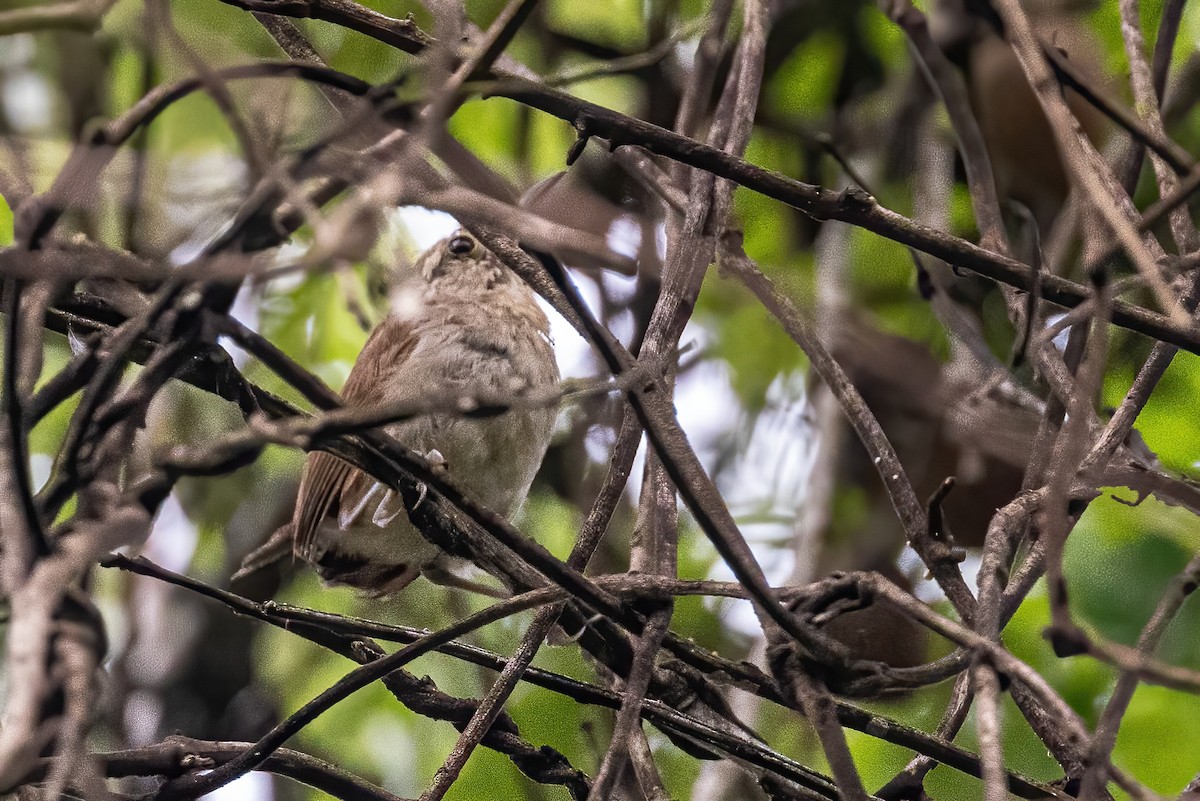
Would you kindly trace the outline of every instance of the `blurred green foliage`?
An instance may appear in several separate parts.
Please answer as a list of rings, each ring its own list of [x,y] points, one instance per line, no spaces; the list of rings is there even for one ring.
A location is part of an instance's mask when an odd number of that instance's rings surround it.
[[[1103,496],[1094,503],[1070,538],[1066,566],[1074,613],[1089,630],[1118,642],[1133,644],[1168,581],[1200,546],[1195,516],[1150,499],[1135,508]],[[211,99],[200,92],[173,105],[131,149],[148,155],[147,195],[164,199],[164,208],[144,210],[142,238],[168,252],[218,220],[189,217],[194,203],[230,209],[242,188],[237,141]],[[849,64],[847,31],[816,22],[812,34],[796,42],[766,82],[762,108],[777,122],[758,129],[746,154],[749,161],[792,176],[833,186],[844,183],[840,170],[810,139],[825,131]],[[419,795],[455,741],[455,730],[408,712],[377,684],[354,695],[304,730],[295,744],[403,795]],[[782,377],[806,370],[805,358],[752,297],[713,271],[704,285],[695,319],[708,345],[700,357],[720,363],[737,407],[726,409],[729,431],[750,431],[771,408],[769,389]],[[363,280],[361,268],[339,277],[327,273],[269,283],[254,296],[261,333],[333,386],[340,386],[366,336],[347,302],[346,284]],[[466,102],[451,119],[450,132],[494,170],[524,188],[560,170],[574,134],[568,125],[498,98]],[[1179,692],[1144,686],[1131,702],[1114,760],[1160,793],[1175,794],[1191,777],[1200,748],[1200,700]],[[912,261],[903,247],[856,228],[849,233],[845,290],[882,330],[924,343],[938,359],[948,356],[947,337],[918,293]],[[232,544],[224,534],[233,519],[265,501],[259,496],[268,477],[296,480],[299,457],[274,447],[256,465],[230,477],[186,482],[179,495],[198,537],[187,569],[219,582],[250,543]],[[773,201],[739,189],[734,208],[749,254],[803,310],[812,307],[818,284],[811,241],[814,222]],[[422,581],[388,603],[361,599],[344,589],[325,589],[308,573],[298,570],[277,596],[286,603],[436,629],[485,603]],[[1138,423],[1138,431],[1166,467],[1193,476],[1200,456],[1200,360],[1182,353],[1162,381]],[[1040,634],[1050,619],[1044,591],[1037,589],[1003,635],[1015,654],[1035,667],[1091,725],[1103,709],[1115,672],[1085,657],[1057,659]],[[254,681],[271,697],[278,715],[288,714],[348,672],[350,664],[274,627],[253,634]],[[559,748],[580,770],[596,772],[613,716],[536,688],[520,687],[507,706],[529,740]],[[171,0],[169,13],[192,47],[211,66],[279,57],[266,34],[242,12],[212,0]],[[647,4],[628,0],[546,0],[539,25],[627,54],[647,47]],[[886,83],[860,100],[868,147],[883,148],[902,75],[910,65],[905,38],[869,3],[853,3],[861,42],[885,68]],[[108,114],[117,115],[145,93],[141,2],[119,0],[94,43],[108,52],[103,87]],[[248,108],[250,127],[281,123],[284,151],[311,144],[321,131],[309,88],[286,81],[234,85],[234,96]],[[332,66],[370,81],[390,80],[411,63],[410,58],[366,37],[311,20],[299,24]],[[754,644],[734,613],[741,602],[686,599],[677,603],[674,630],[732,658],[745,658]],[[539,484],[517,523],[561,557],[568,553],[587,506],[555,494],[547,482]],[[562,790],[537,787],[491,751],[478,751],[450,798],[563,798]],[[146,437],[162,443],[215,434],[238,419],[232,409],[200,393],[180,392]],[[820,770],[828,769],[809,728],[794,714],[764,704],[750,719],[773,747]],[[1011,769],[1051,780],[1056,767],[1010,703],[1004,709],[1006,755]],[[871,791],[901,769],[912,754],[873,737],[851,732],[849,745]],[[478,697],[487,690],[494,675],[434,654],[411,666],[447,692]],[[627,75],[572,85],[582,98],[645,117],[647,86]],[[948,688],[938,687],[870,706],[927,730],[935,728]],[[1118,333],[1102,400],[1119,403],[1145,353],[1145,343]],[[1174,624],[1160,655],[1170,662],[1200,669],[1199,612],[1190,605]],[[663,737],[651,735],[660,767],[673,797],[687,797],[702,768]],[[1116,76],[1126,72],[1114,3],[1101,3],[1089,21]],[[44,188],[65,157],[64,141],[35,129],[28,149],[38,188]],[[680,575],[705,578],[718,560],[700,534],[685,522]],[[63,436],[74,404],[57,408],[32,433],[34,459],[50,460]],[[540,70],[591,62],[586,58],[541,47],[537,38],[521,36],[513,53]],[[596,676],[573,648],[547,646],[534,664],[591,681]],[[935,798],[978,798],[979,784],[943,767],[934,772],[927,787]],[[473,640],[502,653],[510,652],[531,616],[526,614],[480,631]],[[833,500],[834,514],[853,527],[866,524],[859,487],[845,486]],[[952,189],[948,216],[954,234],[975,235],[969,200],[961,182]],[[907,214],[919,203],[905,180],[884,181],[876,189],[884,203]],[[55,43],[38,34],[29,70],[53,82]],[[150,73],[154,83],[172,81],[192,72],[185,56],[156,58]],[[126,585],[107,574],[101,577],[115,631],[129,627],[118,602]],[[736,441],[727,453],[707,454],[734,481],[737,466],[757,458]],[[298,396],[253,359],[244,373],[266,388],[298,403]],[[46,377],[66,363],[70,353],[61,337],[47,335]],[[96,232],[103,241],[119,244],[127,210],[117,207]],[[1178,43],[1179,58],[1186,56],[1200,32],[1193,3]],[[428,29],[431,17],[413,3],[378,3],[379,10],[399,17],[409,10]],[[738,514],[758,506],[796,510],[801,498],[752,498]],[[469,17],[485,25],[503,4],[492,0],[469,4]],[[1193,115],[1172,134],[1187,146],[1200,141],[1200,121]],[[0,199],[0,245],[12,242],[12,211]],[[48,84],[45,89],[56,120],[66,116],[65,99]],[[784,559],[788,544],[760,546],[763,561]],[[1143,2],[1146,26],[1156,26],[1162,1]],[[198,167],[216,182],[189,185],[181,176]],[[686,18],[698,16],[701,2],[675,3]],[[618,544],[629,537],[627,523],[610,533]],[[386,241],[375,257],[387,260],[396,241]],[[117,178],[131,167],[125,157],[112,167]],[[970,723],[959,742],[975,747]],[[593,457],[580,471],[603,468]],[[208,610],[220,627],[226,612]]]

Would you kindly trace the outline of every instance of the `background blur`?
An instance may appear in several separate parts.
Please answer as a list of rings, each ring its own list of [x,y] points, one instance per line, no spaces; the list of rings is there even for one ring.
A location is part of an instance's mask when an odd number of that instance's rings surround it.
[[[794,344],[740,285],[713,270],[686,335],[676,406],[682,423],[774,583],[810,580],[835,569],[879,569],[934,605],[940,597],[908,551],[875,474]],[[978,546],[988,515],[1017,491],[1027,449],[1020,438],[1001,447],[987,430],[950,431],[945,407],[970,391],[954,385],[953,345],[919,290],[912,260],[905,248],[857,228],[814,220],[778,203],[740,189],[734,203],[748,253],[820,326],[885,427],[923,496],[950,474],[960,478],[947,513],[960,541]],[[862,180],[886,207],[971,240],[978,237],[947,121],[912,63],[904,35],[874,4],[863,0],[790,0],[777,4],[758,119],[747,160],[832,189]],[[175,731],[216,740],[250,740],[346,673],[349,663],[315,646],[151,579],[99,570],[96,592],[112,640],[97,749],[150,744]],[[75,141],[158,85],[192,74],[194,56],[213,67],[280,55],[247,13],[212,0],[178,0],[158,5],[181,39],[147,15],[141,0],[118,0],[96,33],[49,31],[0,36],[0,160],[44,191]],[[92,238],[180,264],[219,232],[247,189],[248,173],[237,141],[207,95],[196,93],[171,107],[105,171],[106,197],[70,223]],[[705,5],[697,0],[544,0],[507,52],[540,74],[557,76],[584,99],[669,126]],[[389,215],[382,239],[366,257],[332,272],[288,275],[242,291],[236,315],[336,388],[361,348],[390,274],[456,226],[447,215],[411,207]],[[1095,501],[1069,539],[1066,566],[1076,620],[1107,638],[1132,645],[1167,582],[1200,546],[1200,528],[1191,514],[1119,488]],[[302,455],[271,447],[256,464],[227,477],[183,480],[159,516],[144,553],[166,567],[224,586],[243,555],[290,516]],[[1005,196],[1026,205],[1048,238],[1066,195],[1044,124],[1020,121],[1022,77],[990,52],[994,36],[963,10],[923,3],[945,52],[965,70]],[[296,745],[403,795],[419,795],[455,741],[455,729],[411,714],[374,684],[305,728]],[[563,558],[604,471],[617,411],[612,400],[595,399],[562,408],[555,442],[517,525]],[[535,211],[601,234],[653,276],[665,247],[652,200],[595,146],[533,206]],[[575,133],[567,124],[503,99],[470,100],[453,116],[450,133],[522,191],[560,172]],[[1160,793],[1175,794],[1194,776],[1200,746],[1200,698],[1142,685],[1125,718],[1114,760]],[[309,571],[288,568],[254,592],[296,605],[437,629],[483,604],[476,598],[420,580],[394,600],[364,601],[345,588],[324,589]],[[276,153],[295,153],[333,130],[328,108],[312,89],[293,81],[242,81],[229,86],[250,131]],[[1166,468],[1192,476],[1200,465],[1200,367],[1195,356],[1179,354],[1136,426]],[[1115,672],[1087,657],[1056,658],[1040,634],[1049,617],[1040,586],[1005,631],[1005,640],[1093,726]],[[1045,3],[1032,10],[1056,42],[1128,103],[1127,74],[1115,4]],[[508,706],[530,742],[553,744],[584,772],[596,771],[612,715],[521,685]],[[157,402],[141,443],[200,442],[242,423],[236,407],[179,384]],[[686,598],[677,603],[673,629],[731,658],[756,658],[757,626],[744,602]],[[297,22],[331,66],[375,83],[393,78],[407,57],[377,42],[314,20]],[[1168,133],[1193,153],[1200,147],[1200,115],[1194,110],[1200,9],[1186,8],[1166,101]],[[627,343],[636,341],[653,304],[632,279],[581,268],[576,275],[594,311]],[[453,798],[563,798],[565,792],[526,781],[505,758],[481,748],[451,792]],[[685,755],[654,729],[648,733],[673,798],[734,798],[733,774]],[[820,745],[790,714],[734,696],[735,706],[781,752],[824,771]],[[916,633],[896,637],[895,621],[865,621],[846,636],[894,664],[913,664],[949,649]],[[983,282],[958,282],[995,355],[1006,360],[1014,336],[997,293]],[[478,697],[495,674],[434,654],[412,666],[452,694]],[[871,737],[847,732],[869,791],[901,769],[911,753]],[[641,460],[592,572],[625,571]],[[1151,343],[1115,330],[1104,402],[1122,398]],[[922,729],[935,728],[949,690],[942,684],[898,699],[867,702]],[[1041,778],[1055,778],[1058,768],[1024,725],[1005,727],[1008,767]],[[679,575],[728,579],[730,574],[684,513]],[[1199,612],[1192,606],[1175,623],[1159,654],[1169,662],[1200,668]],[[33,431],[35,481],[44,481],[73,407],[67,403]],[[602,374],[586,344],[556,319],[556,346],[565,377]],[[306,798],[314,791],[254,774],[221,791],[220,798]],[[593,674],[573,648],[545,647],[534,664],[588,680]],[[939,768],[926,785],[935,798],[977,798],[978,782]],[[473,635],[487,649],[510,653],[529,619],[525,614]],[[302,402],[275,375],[234,350],[246,377],[297,403]],[[393,0],[366,4],[430,30],[433,20],[422,6]],[[69,358],[67,339],[48,333],[47,377]],[[311,231],[303,229],[274,258],[289,265],[312,245]],[[503,3],[467,2],[468,17],[486,27]],[[1125,143],[1095,119],[1088,133],[1111,150]],[[0,245],[12,242],[12,214],[0,201]],[[1076,246],[1065,235],[1059,270],[1071,276]],[[1162,0],[1143,2],[1145,28],[1155,30]],[[959,742],[974,748],[970,724]]]

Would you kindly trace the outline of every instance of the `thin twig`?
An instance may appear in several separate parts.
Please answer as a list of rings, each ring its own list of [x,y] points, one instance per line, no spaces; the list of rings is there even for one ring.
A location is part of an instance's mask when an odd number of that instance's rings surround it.
[[[452,752],[435,776],[433,783],[422,799],[440,798],[449,787],[517,684],[526,673],[541,644],[558,618],[562,607],[555,605],[540,611],[531,624],[517,650],[505,666],[458,739]],[[639,434],[633,414],[625,410],[604,481],[567,563],[578,569],[584,569],[599,543],[624,489],[635,456]]]
[[[940,586],[965,620],[971,619],[976,603],[957,566],[958,556],[947,542],[930,535],[926,514],[898,457],[875,417],[842,369],[789,302],[775,291],[772,283],[749,260],[728,235],[723,241],[722,266],[740,280],[776,318],[809,358],[814,369],[838,399],[843,411],[870,455],[889,495],[908,541],[921,556]]]
[[[742,186],[792,206],[818,219],[834,219],[856,225],[957,266],[1029,292],[1036,283],[1028,266],[914,222],[878,204],[874,198],[856,190],[837,192],[789,179],[662,128],[535,84],[508,78],[494,87],[493,94],[510,98],[569,121],[585,119],[590,132],[609,141],[611,146],[636,145],[652,152],[735,181]],[[1113,311],[1113,321],[1121,326],[1180,346],[1192,352],[1200,352],[1200,332],[1147,310],[1117,302]],[[1040,277],[1042,295],[1047,301],[1069,307],[1083,303],[1089,295],[1085,287],[1052,274]],[[1194,184],[1188,184],[1193,192],[1200,183],[1200,170],[1196,171]]]
[[[330,707],[357,691],[437,647],[474,630],[545,602],[545,592],[536,591],[497,603],[440,631],[432,633],[390,655],[357,668],[307,703],[261,738],[242,754],[208,773],[190,775],[171,782],[162,792],[162,798],[192,798],[211,792],[261,764],[275,750]]]

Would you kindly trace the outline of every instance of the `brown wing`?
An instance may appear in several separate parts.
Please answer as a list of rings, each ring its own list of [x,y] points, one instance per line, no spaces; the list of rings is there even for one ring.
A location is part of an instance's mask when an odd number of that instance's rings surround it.
[[[302,477],[294,519],[294,552],[305,560],[317,555],[312,553],[317,530],[326,516],[337,513],[339,506],[356,504],[352,495],[364,495],[376,484],[374,479],[340,458],[324,452],[314,451],[308,455]],[[342,400],[347,407],[361,407],[373,405],[385,400],[382,391],[386,381],[410,356],[416,344],[416,335],[408,323],[390,316],[377,326],[359,355],[342,390]]]

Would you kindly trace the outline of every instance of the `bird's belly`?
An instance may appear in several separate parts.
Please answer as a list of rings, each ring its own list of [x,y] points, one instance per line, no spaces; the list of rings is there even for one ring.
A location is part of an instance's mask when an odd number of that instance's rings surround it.
[[[553,412],[548,410],[509,412],[499,417],[483,419],[467,419],[459,417],[437,417],[433,422],[429,448],[436,449],[444,460],[449,476],[474,500],[506,517],[511,517],[525,498],[545,451],[553,421]]]

